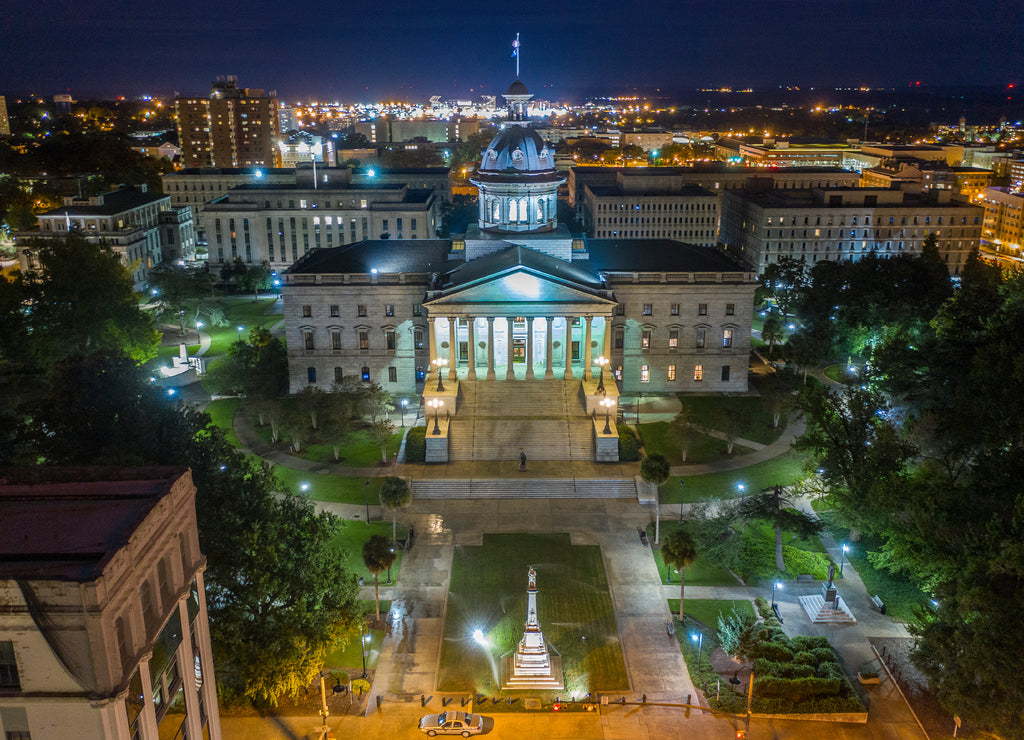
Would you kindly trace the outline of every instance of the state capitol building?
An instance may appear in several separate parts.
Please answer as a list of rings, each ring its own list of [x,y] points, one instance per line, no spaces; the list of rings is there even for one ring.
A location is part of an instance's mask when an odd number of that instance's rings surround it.
[[[372,239],[309,251],[282,274],[291,393],[312,386],[327,390],[344,381],[375,382],[394,396],[434,393],[439,380],[456,389],[462,381],[511,385],[527,381],[566,381],[583,384],[584,396],[592,396],[594,380],[608,380],[608,394],[746,392],[756,272],[712,248],[668,239],[601,239],[574,235],[557,220],[557,189],[565,180],[554,168],[554,151],[526,122],[527,87],[517,79],[505,94],[510,118],[485,150],[472,182],[478,190],[477,224],[450,239]],[[456,412],[453,397],[447,413]]]

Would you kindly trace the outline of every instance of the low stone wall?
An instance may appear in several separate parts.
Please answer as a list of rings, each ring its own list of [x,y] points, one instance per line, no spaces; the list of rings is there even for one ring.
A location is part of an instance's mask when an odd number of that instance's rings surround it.
[[[752,718],[775,720],[784,720],[807,721],[838,723],[866,724],[868,720],[868,712],[847,712],[849,713],[793,714],[771,714],[751,713]]]

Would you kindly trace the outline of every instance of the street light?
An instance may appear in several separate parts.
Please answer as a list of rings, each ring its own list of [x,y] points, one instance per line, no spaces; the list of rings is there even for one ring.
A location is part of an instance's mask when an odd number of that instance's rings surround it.
[[[442,370],[448,363],[448,361],[442,358],[436,358],[430,362],[436,368],[438,379],[437,392],[444,392],[444,388],[442,380]]]
[[[391,567],[393,564],[389,563],[387,576],[386,585],[391,585],[392,580],[391,579]],[[394,547],[390,547],[389,550],[393,557],[395,552]],[[393,563],[393,558],[392,561]]]
[[[200,329],[204,326],[202,325],[204,325],[202,321],[197,321],[196,323],[197,337],[197,343],[201,343]]]
[[[408,399],[404,398],[401,401],[402,410],[401,415],[402,413],[402,426],[404,429],[405,415],[405,410],[408,404]]]
[[[697,666],[698,672],[700,669],[701,659],[703,632],[699,632],[696,634],[691,634],[691,640],[698,642],[698,657]]]
[[[241,325],[240,324],[237,328],[238,335],[238,341],[241,341],[241,334],[245,327]]]
[[[605,398],[600,403],[606,410],[606,422],[603,434],[611,434],[610,423],[610,409],[615,406],[616,402],[613,398]]]
[[[368,495],[368,487],[371,481],[366,480],[364,484],[364,497],[366,517],[366,522],[368,525],[369,521]]]
[[[737,490],[741,493],[741,501],[745,499],[745,483],[739,482],[736,486]]]
[[[366,643],[371,639],[371,635],[362,635],[361,639],[361,643],[362,665],[363,669],[362,678],[366,679],[367,673],[366,660],[367,654],[366,647]]]
[[[844,542],[841,547],[841,555],[840,572],[839,572],[841,579],[843,576],[843,569],[845,561],[845,555],[849,550],[849,546]]]
[[[599,367],[599,382],[596,391],[598,395],[606,395],[606,390],[604,385],[603,376],[604,368],[609,364],[610,360],[604,356],[600,356],[594,361]]]
[[[432,434],[439,435],[440,431],[438,420],[439,409],[444,403],[441,399],[433,398],[427,401],[427,405],[435,410],[435,422]]]
[[[775,596],[776,588],[783,589],[783,584],[777,581],[773,583],[772,598],[771,607],[774,611],[776,603],[775,600]]]

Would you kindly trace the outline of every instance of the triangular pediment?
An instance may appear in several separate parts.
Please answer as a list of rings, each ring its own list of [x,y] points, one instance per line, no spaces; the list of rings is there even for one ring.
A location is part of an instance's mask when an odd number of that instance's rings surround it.
[[[584,305],[597,306],[614,306],[616,301],[596,294],[583,286],[575,287],[570,282],[521,266],[502,273],[479,279],[470,284],[451,289],[444,294],[424,303],[428,307],[452,306],[469,304],[497,306],[522,306],[524,315],[530,313],[526,308],[531,304],[550,306]]]

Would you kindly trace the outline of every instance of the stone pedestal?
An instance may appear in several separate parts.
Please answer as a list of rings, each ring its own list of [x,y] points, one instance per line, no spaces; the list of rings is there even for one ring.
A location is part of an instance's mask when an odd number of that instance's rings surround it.
[[[437,423],[438,433],[434,434],[434,418],[432,413],[427,415],[425,442],[425,463],[448,463],[448,434],[450,422],[443,414],[439,415]]]
[[[610,420],[609,428],[611,433],[604,434],[605,424],[605,417],[599,416],[593,420],[596,445],[596,461],[601,462],[619,462],[619,441],[614,418]]]

